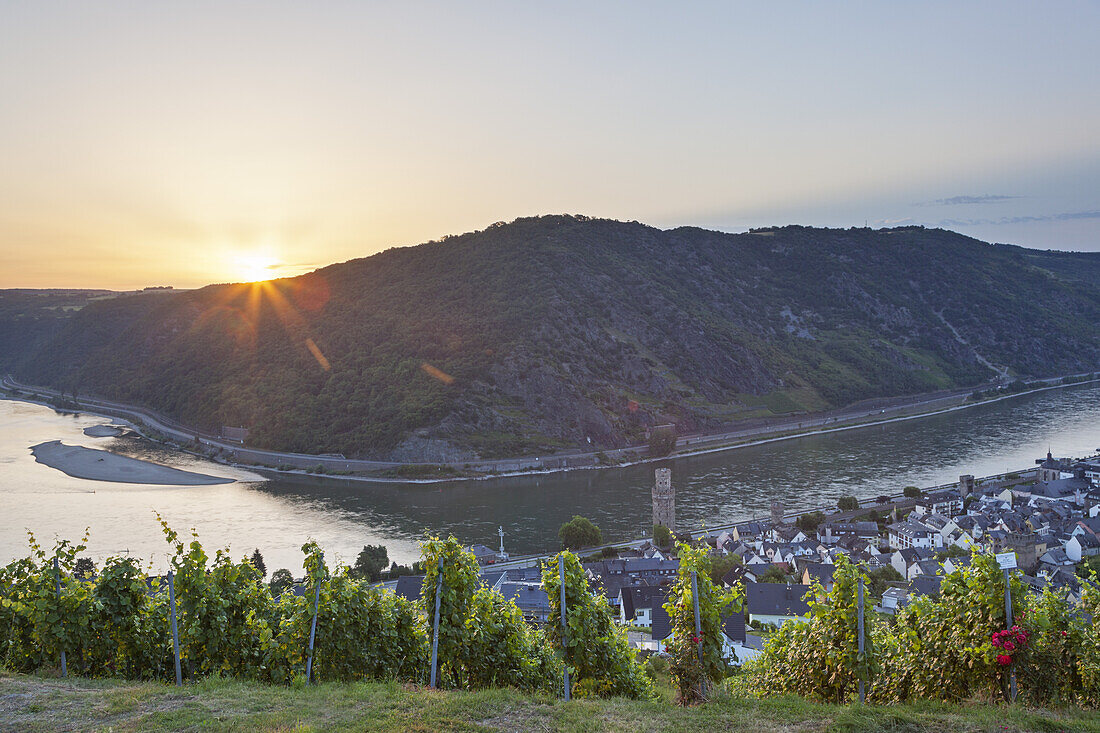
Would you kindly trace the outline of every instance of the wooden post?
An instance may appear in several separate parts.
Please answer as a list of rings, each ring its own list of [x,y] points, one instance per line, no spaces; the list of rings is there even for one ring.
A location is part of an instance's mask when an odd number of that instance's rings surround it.
[[[1006,629],[1012,627],[1013,623],[1013,619],[1011,601],[1010,576],[1010,569],[1004,569],[1005,587],[1005,600],[1006,622]],[[1010,702],[1014,702],[1016,697],[1016,680],[1015,665],[1013,661],[1010,671],[1010,691],[1009,696]]]
[[[698,658],[700,666],[703,670],[703,674],[700,683],[700,690],[701,696],[705,697],[706,693],[706,679],[705,668],[703,665],[703,640],[701,630],[701,624],[697,584],[697,576],[696,571],[692,571],[691,580],[695,626],[695,635],[699,639],[698,646]]]
[[[315,588],[314,611],[312,619],[308,651],[306,670],[306,683],[310,685],[315,642],[315,638],[319,605],[319,595],[321,580],[319,576],[315,581]],[[321,554],[321,561],[323,566],[323,554]]]
[[[858,581],[858,649],[861,665],[862,663],[865,650],[864,610],[864,578],[861,571]],[[861,675],[858,684],[859,699],[861,704],[865,703],[865,682]]]
[[[435,604],[433,628],[433,636],[431,656],[430,679],[430,687],[435,688],[437,681],[437,661],[439,634],[440,614],[440,604],[442,585],[442,579],[441,568],[437,567],[437,582],[435,596]]]
[[[55,575],[56,593],[59,605],[59,614],[61,618],[60,622],[63,627],[64,621],[64,617],[61,611],[60,605],[61,599],[61,588],[59,567],[56,555],[53,560],[53,564]],[[60,658],[62,673],[62,677],[67,677],[67,667],[66,652],[63,647],[60,652]]]
[[[171,631],[172,635],[176,686],[182,686],[182,677],[177,622],[177,611],[174,590],[174,574],[172,570],[169,570],[167,577],[170,604],[171,618]]]
[[[566,598],[564,560],[564,556],[559,553],[560,596],[562,635],[563,663],[564,671],[563,675],[564,693],[564,700],[570,700],[570,681],[568,665],[567,644]]]

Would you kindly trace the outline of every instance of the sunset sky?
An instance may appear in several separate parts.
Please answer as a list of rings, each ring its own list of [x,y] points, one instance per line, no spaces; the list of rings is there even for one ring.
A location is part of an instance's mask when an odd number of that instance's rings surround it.
[[[688,224],[731,231],[787,223],[839,226],[921,224],[951,228],[983,239],[1040,248],[1100,250],[1100,11],[1099,3],[583,3],[162,2],[61,3],[0,1],[0,287],[182,287],[285,275],[526,215],[565,212],[640,221],[664,228]]]

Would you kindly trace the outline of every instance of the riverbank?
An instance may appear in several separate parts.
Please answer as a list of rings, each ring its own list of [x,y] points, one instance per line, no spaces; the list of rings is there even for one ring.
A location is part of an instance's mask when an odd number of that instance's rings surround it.
[[[402,731],[504,731],[527,730],[564,731],[738,731],[772,733],[836,731],[876,733],[887,730],[917,733],[1022,733],[1026,731],[1075,731],[1100,733],[1100,712],[1078,709],[1049,710],[976,701],[953,703],[922,702],[885,706],[815,703],[791,694],[763,699],[734,691],[715,690],[709,703],[691,707],[676,706],[665,693],[660,701],[634,701],[621,698],[561,700],[547,695],[529,695],[505,688],[476,691],[441,691],[393,682],[328,683],[287,687],[212,678],[178,688],[161,683],[45,677],[0,672],[0,729],[35,731],[75,730],[164,731],[211,729],[230,731],[343,730]]]
[[[143,436],[206,459],[272,476],[332,478],[350,482],[428,484],[552,474],[581,470],[627,467],[679,458],[705,455],[789,440],[930,417],[1054,389],[1100,383],[1100,378],[1086,378],[1094,375],[1071,375],[1040,380],[1045,386],[972,401],[966,391],[943,396],[918,395],[883,409],[858,412],[849,417],[804,416],[801,421],[681,438],[672,454],[646,457],[642,446],[599,452],[530,459],[506,459],[468,464],[416,464],[337,458],[252,449],[187,432],[190,442],[183,441],[181,431],[151,419],[145,411],[117,404],[101,404],[97,412],[96,401],[66,399],[70,409],[118,419],[120,412],[131,411],[130,420],[123,421]],[[19,385],[6,376],[0,384],[9,390],[10,398],[56,407],[40,398],[53,390]],[[264,459],[251,461],[241,459],[244,455]],[[939,404],[921,411],[920,406]]]
[[[59,441],[51,441],[32,446],[31,451],[37,462],[76,478],[100,481],[149,485],[196,486],[235,483],[234,479],[201,474],[124,456],[107,451],[66,445]]]

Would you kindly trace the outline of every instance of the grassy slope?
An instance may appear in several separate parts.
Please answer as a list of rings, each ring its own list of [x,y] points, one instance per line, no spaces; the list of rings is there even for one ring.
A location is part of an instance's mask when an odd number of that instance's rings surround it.
[[[324,684],[309,688],[284,688],[237,681],[205,681],[179,690],[161,684],[97,680],[44,678],[0,672],[0,729],[7,730],[268,730],[476,731],[487,730],[654,731],[1100,731],[1100,712],[1048,711],[983,704],[951,705],[928,703],[882,707],[813,704],[792,696],[763,700],[725,695],[706,706],[684,709],[665,703],[608,700],[564,702],[546,697],[529,697],[504,689],[475,692],[438,692],[392,683]]]

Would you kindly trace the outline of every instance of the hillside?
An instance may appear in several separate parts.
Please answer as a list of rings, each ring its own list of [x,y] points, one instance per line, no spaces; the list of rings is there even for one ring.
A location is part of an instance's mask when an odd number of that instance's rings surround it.
[[[682,433],[762,416],[828,409],[864,399],[980,385],[996,375],[987,365],[1034,377],[1095,370],[1100,360],[1100,254],[1042,252],[980,242],[952,232],[920,228],[828,230],[793,226],[734,235],[689,228],[664,231],[639,224],[565,216],[529,218],[415,247],[396,249],[265,285],[215,285],[189,292],[159,291],[92,300],[79,309],[22,310],[11,290],[0,297],[0,369],[29,382],[141,404],[203,429],[239,424],[250,428],[249,444],[273,449],[424,461],[539,453],[578,446],[617,447],[644,439],[646,427],[673,422]]]

